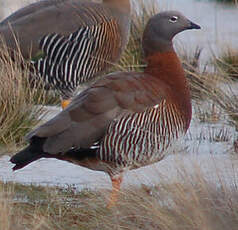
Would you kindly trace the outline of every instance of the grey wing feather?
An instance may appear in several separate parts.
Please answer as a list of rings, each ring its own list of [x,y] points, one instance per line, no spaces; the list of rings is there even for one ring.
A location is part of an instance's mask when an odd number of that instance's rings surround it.
[[[71,123],[70,116],[69,118],[68,114],[63,111],[58,115],[44,124],[32,131],[33,132],[28,133],[26,137],[25,138],[26,140],[30,140],[33,136],[46,137],[54,136],[55,134],[63,132],[65,130],[70,127]]]
[[[78,95],[74,101],[67,109],[63,111],[54,118],[27,135],[28,140],[34,136],[47,137],[47,139],[43,147],[44,151],[52,154],[56,154],[60,152],[67,152],[70,148],[75,147],[89,148],[91,146],[103,136],[106,129],[109,124],[116,115],[118,110],[116,101],[113,96],[112,92],[110,90],[103,88],[92,88],[88,90],[87,89],[87,93],[83,92],[82,94]]]

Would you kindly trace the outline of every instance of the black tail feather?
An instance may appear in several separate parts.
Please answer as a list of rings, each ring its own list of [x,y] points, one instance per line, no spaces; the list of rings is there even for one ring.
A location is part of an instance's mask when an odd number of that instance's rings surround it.
[[[30,163],[44,157],[44,153],[42,148],[44,141],[45,143],[45,138],[33,137],[31,141],[30,145],[21,151],[15,154],[10,160],[11,163],[15,164],[14,168],[13,166],[13,170],[17,170],[22,168],[29,164]]]
[[[28,147],[21,151],[15,155],[10,159],[11,163],[15,164],[15,166],[13,168],[14,171],[22,168],[34,161],[35,161],[41,158],[42,156],[42,154],[39,154],[31,152],[31,146],[28,146]]]
[[[84,159],[87,158],[96,158],[98,147],[86,149],[72,149],[67,152],[63,154],[59,153],[60,154],[53,154],[45,153],[43,150],[43,145],[46,139],[47,138],[41,138],[34,136],[31,140],[30,145],[21,151],[15,154],[10,160],[11,163],[16,164],[13,168],[14,171],[20,169],[33,162],[41,158],[55,158],[55,159],[67,161],[72,162],[79,162]]]

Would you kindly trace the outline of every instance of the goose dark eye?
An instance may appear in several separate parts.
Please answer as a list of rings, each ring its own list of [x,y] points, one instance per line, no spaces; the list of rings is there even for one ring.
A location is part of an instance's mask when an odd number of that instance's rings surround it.
[[[173,23],[177,22],[178,18],[177,16],[173,16],[168,20]]]

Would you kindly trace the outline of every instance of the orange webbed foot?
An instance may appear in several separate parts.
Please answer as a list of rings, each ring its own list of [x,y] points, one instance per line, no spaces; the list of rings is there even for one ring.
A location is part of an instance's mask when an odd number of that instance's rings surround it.
[[[61,105],[62,109],[65,109],[71,102],[71,100],[67,99],[69,100],[63,100],[61,101]]]

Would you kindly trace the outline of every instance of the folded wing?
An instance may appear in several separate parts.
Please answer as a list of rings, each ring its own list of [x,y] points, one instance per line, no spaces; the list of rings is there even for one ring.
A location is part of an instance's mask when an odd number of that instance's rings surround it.
[[[26,138],[30,139],[34,136],[43,137],[47,138],[43,146],[43,150],[48,153],[53,154],[62,153],[66,152],[72,148],[89,148],[96,142],[100,141],[103,137],[110,123],[114,120],[126,115],[137,112],[141,112],[158,104],[165,96],[162,89],[158,88],[158,82],[151,83],[151,81],[157,81],[157,80],[149,76],[145,77],[145,74],[141,75],[138,73],[123,73],[109,74],[103,79],[99,81],[76,97],[74,99],[68,108],[49,121],[32,132]],[[157,85],[155,89],[153,85]]]

